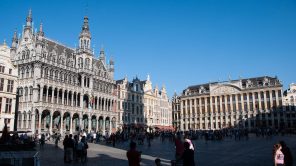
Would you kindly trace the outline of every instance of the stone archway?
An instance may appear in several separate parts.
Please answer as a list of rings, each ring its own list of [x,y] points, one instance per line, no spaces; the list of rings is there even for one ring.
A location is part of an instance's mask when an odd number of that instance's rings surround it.
[[[51,118],[50,111],[48,110],[44,110],[42,111],[41,120],[41,131],[45,132],[45,131],[49,132],[50,126],[50,122]]]
[[[103,116],[100,116],[98,120],[98,130],[102,135],[103,131],[104,120]]]
[[[91,129],[96,132],[97,128],[97,118],[94,114],[91,118]]]
[[[65,112],[63,116],[63,129],[67,132],[71,131],[70,130],[71,116],[69,112]]]
[[[61,113],[59,111],[55,111],[53,114],[52,121],[52,128],[54,133],[59,133],[60,131],[61,117]]]
[[[80,131],[80,127],[79,116],[77,113],[74,113],[72,119],[72,130],[75,131]]]
[[[82,126],[83,130],[88,131],[88,128],[91,126],[88,126],[88,115],[86,114],[83,115],[82,123],[83,127]]]
[[[105,129],[106,135],[110,135],[110,131],[111,133],[110,128],[110,119],[111,118],[107,117],[105,119]]]

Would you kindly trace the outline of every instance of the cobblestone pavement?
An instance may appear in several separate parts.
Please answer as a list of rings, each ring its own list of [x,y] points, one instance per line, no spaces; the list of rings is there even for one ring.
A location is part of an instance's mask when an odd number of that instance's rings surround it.
[[[244,140],[236,141],[232,139],[226,139],[222,141],[208,141],[207,143],[203,140],[195,140],[194,143],[196,148],[195,155],[195,160],[198,166],[230,166],[234,165],[245,166],[272,166],[272,149],[273,145],[281,140],[284,140],[291,150],[294,158],[294,162],[295,164],[296,152],[296,135],[292,136],[275,136],[269,139],[263,138],[258,138],[251,136],[249,140]],[[126,151],[128,147],[128,142],[119,144],[114,148],[108,145],[94,144],[89,144],[88,155],[88,161],[84,164],[78,163],[64,164],[63,159],[63,151],[61,142],[58,147],[54,147],[50,141],[40,152],[40,160],[41,166],[53,166],[72,165],[79,166],[77,165],[96,166],[127,166],[128,164],[126,156]],[[162,165],[170,165],[170,160],[174,158],[174,153],[175,151],[173,143],[168,141],[162,142],[158,139],[154,139],[151,147],[147,147],[147,144],[142,145],[138,145],[138,150],[142,150],[142,160],[141,165],[146,166],[153,166],[155,158],[158,157],[162,160]]]

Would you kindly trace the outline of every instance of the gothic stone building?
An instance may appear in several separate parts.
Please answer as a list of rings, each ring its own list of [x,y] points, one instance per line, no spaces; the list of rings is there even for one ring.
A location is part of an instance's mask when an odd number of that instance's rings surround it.
[[[47,132],[72,133],[76,131],[83,130],[90,132],[92,130],[101,132],[104,134],[116,131],[116,105],[117,100],[116,93],[116,85],[113,78],[114,72],[114,63],[111,59],[107,65],[104,50],[101,50],[98,60],[91,49],[91,34],[89,30],[89,22],[88,17],[84,17],[84,20],[79,38],[79,48],[73,48],[67,47],[46,37],[41,23],[38,33],[33,32],[31,9],[26,19],[26,24],[23,29],[22,35],[18,38],[15,31],[12,41],[12,45],[10,50],[12,62],[18,69],[19,107],[18,126],[18,130],[29,130],[34,133]]]
[[[262,76],[264,77],[260,77],[243,79],[226,81],[227,82],[215,82],[187,87],[180,96],[175,95],[173,98],[173,124],[176,129],[181,131],[196,130],[212,130],[230,127],[238,127],[251,129],[257,127],[267,127],[282,128],[287,126],[287,119],[285,109],[283,106],[282,91],[282,83],[275,77]]]

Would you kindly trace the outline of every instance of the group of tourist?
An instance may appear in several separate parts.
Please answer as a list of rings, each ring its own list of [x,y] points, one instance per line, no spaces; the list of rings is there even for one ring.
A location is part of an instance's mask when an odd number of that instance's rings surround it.
[[[66,135],[63,141],[64,151],[64,162],[67,163],[71,163],[74,159],[74,161],[78,161],[80,159],[81,162],[85,162],[87,158],[87,154],[88,144],[85,136],[81,136],[80,141],[79,140],[80,135],[75,135],[73,139],[71,133],[70,135]]]

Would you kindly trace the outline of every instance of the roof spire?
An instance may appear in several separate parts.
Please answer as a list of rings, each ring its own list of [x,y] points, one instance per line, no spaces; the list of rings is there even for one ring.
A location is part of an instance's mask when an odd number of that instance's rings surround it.
[[[82,24],[82,29],[80,34],[79,39],[80,40],[79,45],[82,50],[87,51],[91,53],[91,35],[89,29],[89,23],[88,18],[86,15],[84,18],[83,26]]]
[[[32,26],[32,11],[30,8],[29,11],[28,15],[26,19],[26,25],[30,27]]]
[[[43,36],[44,36],[43,27],[43,23],[41,21],[39,28],[38,35]]]

